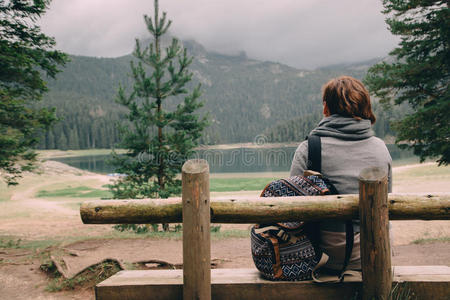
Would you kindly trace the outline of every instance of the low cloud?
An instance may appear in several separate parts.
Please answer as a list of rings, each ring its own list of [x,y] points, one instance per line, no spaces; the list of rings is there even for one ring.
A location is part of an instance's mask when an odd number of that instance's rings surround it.
[[[264,60],[276,61],[300,68],[311,68],[338,63],[355,61],[384,56],[397,45],[398,39],[390,34],[381,13],[382,7],[380,0],[339,0],[282,0],[274,1],[248,0],[244,1],[230,0],[161,0],[160,7],[173,22],[171,33],[183,39],[194,39],[210,50],[230,54],[245,50],[249,57]],[[140,0],[74,0],[68,1],[54,0],[48,12],[41,20],[41,25],[44,32],[56,38],[58,48],[69,53],[82,55],[112,57],[124,55],[130,53],[136,37],[146,37],[147,33],[143,19],[144,14],[153,15],[153,2]]]

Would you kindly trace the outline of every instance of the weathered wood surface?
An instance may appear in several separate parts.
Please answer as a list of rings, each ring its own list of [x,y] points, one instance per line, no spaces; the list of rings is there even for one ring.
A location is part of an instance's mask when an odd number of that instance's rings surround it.
[[[308,299],[328,299],[332,300],[339,299],[354,299],[355,294],[361,292],[361,282],[346,282],[339,284],[315,284],[309,281],[291,282],[275,282],[262,279],[256,269],[212,269],[211,273],[212,277],[212,299],[216,300],[229,299],[251,300],[258,299],[273,300]],[[97,285],[95,291],[97,300],[141,300],[182,299],[183,270],[155,270],[137,271],[122,271]],[[448,299],[450,288],[450,268],[446,266],[394,266],[393,271],[393,287],[400,288],[407,288],[416,295],[416,299],[428,299],[439,300]]]
[[[182,194],[183,216],[183,288],[183,300],[211,300],[211,275],[210,268],[211,264],[210,253],[210,222],[209,165],[205,160],[189,160],[182,166]]]
[[[257,197],[218,197],[211,200],[211,222],[220,223],[257,223],[283,221],[306,220],[341,219],[358,218],[358,207],[359,195],[335,195],[329,196],[267,198]],[[182,222],[182,206],[180,198],[168,198],[170,199],[136,200],[100,200],[81,203],[80,212],[84,224],[116,224],[177,223]],[[399,194],[388,194],[389,219],[394,220],[410,220],[414,219],[429,220],[450,220],[450,193],[444,194],[425,194],[421,195]]]
[[[360,226],[360,245],[361,255],[362,277],[363,282],[362,295],[363,300],[369,300],[373,299],[382,300],[388,300],[392,285],[391,253],[389,239],[389,223],[387,199],[388,191],[388,177],[387,172],[379,168],[372,167],[363,169],[359,176],[359,191],[360,199],[359,204]]]

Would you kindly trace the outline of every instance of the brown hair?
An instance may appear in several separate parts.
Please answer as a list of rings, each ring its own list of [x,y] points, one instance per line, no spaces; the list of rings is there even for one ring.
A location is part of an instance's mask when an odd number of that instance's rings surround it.
[[[327,104],[328,110],[330,114],[338,114],[343,116],[352,117],[358,120],[367,119],[371,121],[371,124],[375,124],[376,118],[372,111],[369,93],[362,83],[358,80],[349,76],[340,76],[342,77],[335,78],[326,83],[322,88],[323,101]]]

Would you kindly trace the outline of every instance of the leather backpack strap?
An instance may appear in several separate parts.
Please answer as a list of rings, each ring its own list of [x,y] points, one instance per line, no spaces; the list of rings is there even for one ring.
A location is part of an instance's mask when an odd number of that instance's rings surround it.
[[[312,170],[321,173],[321,141],[320,136],[314,135],[308,135],[308,161],[307,166],[309,170]],[[352,219],[348,221],[346,221],[346,239],[345,256],[342,270],[338,278],[339,282],[343,281],[345,273],[349,263],[352,254],[354,243],[354,231]]]
[[[308,159],[307,166],[308,170],[314,171],[320,173],[321,171],[321,141],[319,136],[314,135],[310,135],[307,137],[308,143]],[[306,222],[307,231],[309,232],[309,237],[314,246],[318,248],[320,244],[320,221],[315,221],[313,222]]]
[[[354,231],[353,224],[352,220],[348,220],[347,222],[346,220],[346,237],[345,256],[342,270],[340,274],[340,280],[342,281],[344,278],[344,274],[347,268],[352,254],[354,243]]]
[[[321,141],[319,136],[315,135],[309,135],[308,138],[308,161],[307,166],[309,170],[315,171],[320,173],[321,171]]]

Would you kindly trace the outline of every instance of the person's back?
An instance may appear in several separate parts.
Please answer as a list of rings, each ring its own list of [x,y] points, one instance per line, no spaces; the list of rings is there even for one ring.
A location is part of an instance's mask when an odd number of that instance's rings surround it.
[[[324,88],[324,113],[325,117],[310,134],[321,136],[322,154],[322,174],[327,177],[336,188],[340,194],[357,194],[359,189],[358,176],[362,169],[371,166],[383,167],[389,173],[389,192],[391,188],[391,158],[383,141],[373,136],[371,124],[375,122],[375,118],[371,110],[369,96],[362,83],[351,77],[341,77],[328,82]],[[320,223],[321,239],[320,246],[330,258],[326,266],[327,268],[341,271],[345,254],[345,222],[335,221],[324,221]],[[302,175],[307,168],[308,154],[308,142],[304,141],[298,146],[291,168],[291,175]],[[359,234],[356,234],[354,247],[348,269],[360,269],[359,240]],[[355,221],[355,231],[359,233],[359,227]]]

